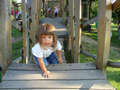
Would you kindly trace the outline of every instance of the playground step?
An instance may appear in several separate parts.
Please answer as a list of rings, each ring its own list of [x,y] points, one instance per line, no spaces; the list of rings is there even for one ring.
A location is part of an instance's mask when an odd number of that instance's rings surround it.
[[[49,78],[43,78],[39,67],[38,67],[34,64],[12,64],[9,66],[7,71],[3,78],[2,83],[0,83],[0,90],[10,90],[8,89],[15,90],[21,90],[19,89],[26,90],[99,90],[115,90],[109,83],[106,79],[104,73],[99,70],[97,70],[95,64],[93,63],[76,63],[72,64],[59,64],[53,65],[53,64],[48,66],[48,70],[50,70],[52,74],[51,75]]]

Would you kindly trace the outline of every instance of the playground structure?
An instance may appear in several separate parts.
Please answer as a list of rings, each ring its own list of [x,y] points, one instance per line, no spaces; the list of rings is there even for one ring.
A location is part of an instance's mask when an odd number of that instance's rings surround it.
[[[107,82],[105,74],[106,69],[107,65],[109,65],[115,67],[120,67],[120,64],[117,62],[110,62],[108,61],[109,57],[110,43],[110,28],[112,12],[118,9],[120,5],[120,0],[116,0],[112,5],[112,0],[98,0],[98,16],[92,19],[89,19],[89,13],[84,19],[82,16],[82,12],[83,0],[68,0],[68,5],[66,4],[67,0],[60,0],[61,8],[61,12],[62,22],[59,21],[59,19],[57,23],[56,19],[49,19],[45,18],[42,20],[45,20],[47,24],[48,23],[52,23],[56,28],[56,33],[61,42],[68,42],[68,47],[65,51],[65,52],[70,51],[72,63],[70,64],[52,65],[48,67],[48,69],[54,72],[53,76],[49,79],[45,81],[44,80],[41,76],[38,76],[39,72],[39,69],[33,64],[29,64],[29,60],[32,59],[31,55],[29,52],[30,48],[34,45],[35,41],[35,34],[39,27],[39,21],[41,18],[41,10],[43,5],[47,4],[47,0],[32,0],[31,9],[31,14],[28,12],[29,10],[26,5],[25,0],[22,0],[22,12],[23,34],[23,48],[24,64],[13,64],[11,58],[12,51],[11,44],[11,27],[10,12],[11,0],[1,0],[0,7],[0,20],[3,22],[0,22],[0,42],[1,40],[0,49],[0,65],[2,68],[2,72],[5,73],[4,78],[3,76],[3,81],[0,85],[1,90],[2,89],[35,89],[65,89],[63,90],[70,89],[76,90],[81,89],[99,89],[103,90],[107,89],[114,90],[114,88]],[[97,60],[96,61],[95,65],[94,63],[83,63],[85,64],[80,63],[80,52],[83,52],[80,47],[81,46],[82,30],[83,27],[96,21],[97,19],[98,23],[98,50],[97,57],[92,57]],[[69,18],[65,18],[67,17],[65,13],[64,8],[67,6],[69,9]],[[68,27],[66,28],[64,24],[62,24],[68,20]],[[36,83],[37,81],[37,85],[31,86]],[[47,82],[48,86],[46,88],[46,84]],[[86,12],[89,12],[88,8]],[[32,22],[29,22],[31,18]],[[84,23],[83,20],[87,20]],[[91,56],[91,54],[87,54],[87,55]],[[64,80],[69,80],[67,81]]]

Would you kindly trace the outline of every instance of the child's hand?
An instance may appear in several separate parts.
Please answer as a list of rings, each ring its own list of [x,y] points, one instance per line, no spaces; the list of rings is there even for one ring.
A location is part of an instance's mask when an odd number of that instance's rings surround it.
[[[63,60],[62,59],[58,59],[59,64],[62,64],[63,62]]]
[[[47,71],[43,73],[43,77],[46,78],[48,78],[51,73],[49,72],[51,71]]]

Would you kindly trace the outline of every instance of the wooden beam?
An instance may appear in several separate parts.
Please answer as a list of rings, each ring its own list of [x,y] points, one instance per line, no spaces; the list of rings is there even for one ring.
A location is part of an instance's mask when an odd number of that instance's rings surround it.
[[[91,24],[97,21],[98,17],[95,17],[89,20],[84,23],[83,22],[83,27],[87,25]]]
[[[111,24],[112,9],[112,4],[111,0],[99,0],[98,3],[99,3],[98,8],[99,6],[98,11],[99,11],[98,14],[98,46],[97,59],[96,64],[97,68],[101,69],[101,70],[105,71],[107,63],[109,57],[110,45],[110,34],[111,30],[110,32]]]
[[[114,11],[120,7],[120,0],[116,0],[113,4],[112,7],[113,12]]]
[[[70,16],[69,25],[69,31],[70,29],[69,33],[70,31],[69,36],[69,51],[70,49],[72,53],[72,57],[74,57],[74,18],[73,20],[74,14],[74,0],[69,0],[69,18]]]
[[[37,11],[38,9],[37,13],[38,11],[38,16],[39,18],[37,19],[40,19],[42,6],[42,0],[38,0],[38,6],[37,4],[38,8]]]
[[[32,47],[33,45],[34,44],[36,43],[36,39],[35,36],[39,26],[39,22],[38,11],[38,3],[37,5],[38,1],[39,0],[34,0],[36,1],[32,0],[32,10],[31,8],[32,12],[31,10],[32,15],[31,13],[32,19],[32,21],[30,33],[30,38],[32,42]]]
[[[115,68],[120,68],[120,62],[113,62],[109,61],[107,65]]]
[[[0,0],[0,65],[3,69],[4,71],[6,69],[8,65],[12,60],[11,58],[12,54],[12,47],[11,32],[11,26],[10,13],[8,12],[12,11],[10,9],[10,1],[8,0]]]
[[[76,4],[75,8],[75,12],[76,24],[76,28],[77,26],[75,34],[76,35],[75,40],[75,55],[74,59],[75,61],[73,62],[77,62],[75,63],[80,62],[80,52],[81,38],[81,33],[82,29],[81,26],[82,12],[82,0],[75,0],[75,4],[74,5]]]
[[[29,41],[28,30],[27,19],[27,15],[26,11],[27,13],[26,8],[25,0],[22,0],[22,17],[23,21],[22,19],[23,23],[23,54],[24,58],[22,59],[24,59],[24,63],[28,64],[29,54]]]
[[[30,27],[31,27],[30,34],[30,38],[31,44],[30,42],[30,47],[31,49],[36,42],[36,34],[39,28],[39,24],[40,16],[41,13],[40,12],[41,8],[42,4],[41,6],[42,1],[40,0],[34,0],[36,1],[32,0],[32,4],[31,8],[32,6],[31,11],[32,23]],[[33,58],[32,59],[33,61]]]
[[[64,21],[65,21],[65,10],[64,12],[65,6],[65,1],[67,0],[60,0],[60,4],[61,8],[60,6],[61,15]]]

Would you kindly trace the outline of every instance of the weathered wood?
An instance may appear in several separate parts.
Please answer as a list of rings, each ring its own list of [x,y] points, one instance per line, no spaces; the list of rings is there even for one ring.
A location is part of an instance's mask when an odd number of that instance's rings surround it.
[[[84,23],[83,24],[83,28],[85,26],[93,23],[96,22],[98,17],[94,17],[96,18],[93,18],[89,20]]]
[[[23,88],[28,89],[79,89],[77,88],[82,89],[88,89],[92,90],[92,89],[96,90],[94,89],[105,90],[116,90],[107,82],[109,81],[103,80],[68,80],[70,81],[62,80],[44,80],[40,81],[42,80],[39,80],[35,81],[37,80],[34,80],[30,81],[3,81],[0,85],[0,89],[6,88],[7,89],[13,88],[14,89],[21,88],[25,89]]]
[[[116,0],[113,4],[112,7],[113,12],[114,11],[120,7],[120,0]]]
[[[9,14],[10,10],[9,7],[10,9],[10,1],[8,0],[0,0],[0,65],[3,69],[4,71],[6,69],[7,65],[11,62],[12,50],[12,46],[11,31],[11,27],[10,12]]]
[[[38,9],[37,13],[38,11],[38,16],[39,18],[37,19],[40,19],[42,6],[42,0],[38,0],[38,5],[37,3],[38,8],[37,11]]]
[[[48,70],[56,71],[60,71],[69,70],[67,71],[74,70],[87,70],[94,69],[92,70],[96,69],[96,68],[95,64],[91,63],[81,63],[77,64],[79,63],[75,63],[73,64],[59,64],[61,65],[57,64],[58,65],[54,64],[56,65],[53,64],[52,66],[52,64],[48,66]],[[32,71],[36,70],[34,71],[38,70],[38,71],[41,69],[34,64],[27,64],[29,65],[21,64],[13,64],[9,66],[8,69],[9,70],[34,70]]]
[[[60,12],[61,10],[61,15],[64,21],[65,19],[65,11],[64,13],[65,5],[65,1],[67,0],[60,0],[60,7],[61,5],[60,10],[61,8]]]
[[[29,38],[28,34],[28,30],[27,19],[27,15],[26,10],[27,12],[26,7],[26,5],[25,0],[22,0],[22,17],[23,21],[22,19],[23,23],[23,55],[24,63],[28,64],[29,54],[29,39],[28,36]]]
[[[80,52],[81,38],[81,33],[82,29],[81,26],[82,12],[82,0],[75,0],[76,4],[76,8],[75,6],[76,12],[75,11],[76,15],[75,13],[76,17],[75,15],[76,21],[76,28],[77,26],[76,30],[76,34],[74,35],[76,35],[75,40],[75,55],[74,59],[75,61],[73,62],[80,62]]]
[[[110,32],[111,32],[110,30],[111,26],[111,22],[112,8],[112,4],[111,0],[99,0],[98,4],[99,3],[98,22],[98,46],[97,59],[96,63],[97,67],[98,68],[104,71],[106,67],[109,56],[110,44]]]
[[[69,0],[69,11],[70,17],[69,15],[70,18],[69,23],[70,21],[69,26],[69,31],[70,29],[69,34],[69,51],[70,49],[73,57],[74,57],[74,18],[73,20],[74,14],[74,0]],[[75,58],[73,58],[73,59],[74,59]],[[73,60],[73,62],[74,62],[74,61]]]
[[[99,70],[74,70],[72,71],[51,71],[51,74],[48,79],[59,80],[64,80],[62,79],[67,80],[72,80],[70,79],[74,80],[72,79],[77,80],[105,80],[106,78],[104,74]],[[35,80],[46,79],[42,77],[42,72],[38,71],[20,71],[12,70],[8,70],[3,78],[3,80]]]
[[[36,1],[32,0],[32,6],[31,10],[32,14],[31,17],[32,15],[32,21],[30,35],[31,43],[31,47],[32,47],[34,43],[35,45],[36,40],[35,36],[39,26],[39,19],[37,9],[38,11],[37,6],[37,1],[39,0],[34,0]]]
[[[108,61],[108,64],[106,65],[116,68],[120,68],[120,62],[114,62]]]

